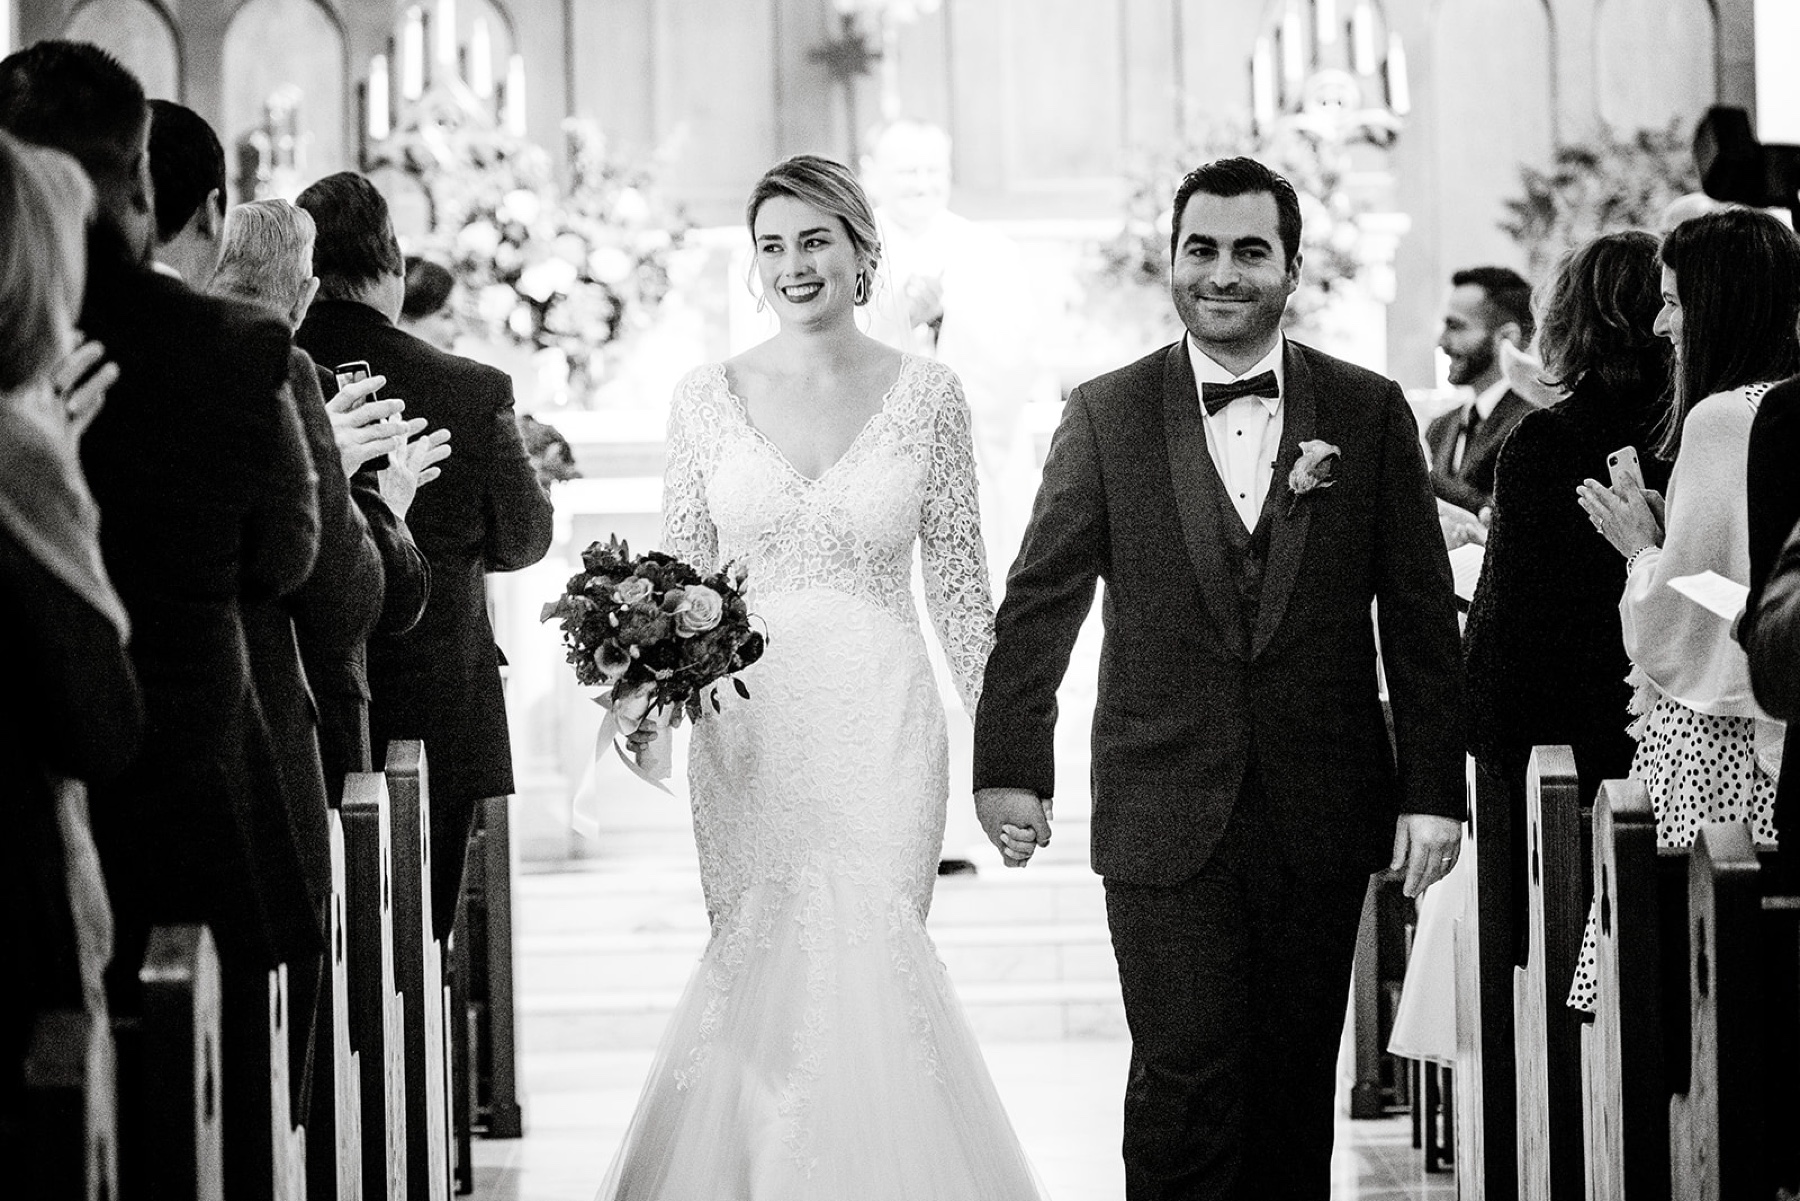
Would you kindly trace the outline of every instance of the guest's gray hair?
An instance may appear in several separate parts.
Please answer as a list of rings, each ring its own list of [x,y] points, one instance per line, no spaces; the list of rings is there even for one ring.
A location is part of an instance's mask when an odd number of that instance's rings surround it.
[[[287,314],[299,303],[313,274],[313,250],[317,228],[310,213],[283,199],[266,199],[238,205],[227,214],[221,259],[211,291],[251,301]]]

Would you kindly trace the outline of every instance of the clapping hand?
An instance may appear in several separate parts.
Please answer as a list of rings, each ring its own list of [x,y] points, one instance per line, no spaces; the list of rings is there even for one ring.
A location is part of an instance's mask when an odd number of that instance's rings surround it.
[[[1051,799],[1041,799],[1030,790],[1014,788],[989,788],[976,791],[974,796],[978,818],[985,834],[1001,852],[1007,867],[1023,867],[1029,862],[1036,849],[1049,845],[1053,804]]]
[[[368,400],[386,381],[384,376],[374,375],[344,386],[326,405],[345,476],[349,478],[367,462],[398,450],[405,439],[421,431],[426,423],[420,418],[416,429],[396,420],[405,407],[402,399]]]
[[[66,434],[71,443],[77,442],[99,412],[109,388],[118,379],[120,370],[117,364],[105,361],[105,347],[97,341],[88,340],[81,343],[56,365],[51,376],[51,391],[59,404]]]
[[[1491,511],[1486,509],[1479,515],[1440,499],[1437,504],[1441,532],[1448,551],[1470,543],[1485,545]]]
[[[388,455],[387,465],[376,474],[381,496],[395,515],[404,521],[418,489],[436,479],[442,470],[436,465],[452,454],[450,444],[451,430],[439,429],[424,437],[412,437],[424,429],[427,423],[423,417],[404,421],[405,433],[401,445]]]
[[[1621,477],[1617,491],[1591,478],[1587,479],[1577,488],[1578,501],[1597,531],[1621,554],[1628,557],[1647,547],[1663,545],[1664,506],[1661,494],[1643,488],[1637,479],[1628,474]]]

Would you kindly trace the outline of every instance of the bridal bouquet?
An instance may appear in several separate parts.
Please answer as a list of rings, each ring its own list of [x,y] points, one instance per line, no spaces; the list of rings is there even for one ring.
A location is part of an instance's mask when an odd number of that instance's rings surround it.
[[[579,683],[604,689],[594,700],[609,711],[600,731],[600,742],[679,725],[684,717],[699,721],[709,700],[716,712],[720,703],[710,687],[727,678],[742,697],[750,693],[735,673],[757,661],[764,648],[764,635],[752,628],[742,590],[747,571],[736,565],[707,576],[670,555],[652,551],[633,557],[627,543],[614,537],[606,543],[594,542],[583,553],[583,570],[570,579],[561,597],[543,607],[540,621],[559,620],[567,656]],[[668,777],[667,739],[655,739],[642,751],[634,769],[655,783]]]

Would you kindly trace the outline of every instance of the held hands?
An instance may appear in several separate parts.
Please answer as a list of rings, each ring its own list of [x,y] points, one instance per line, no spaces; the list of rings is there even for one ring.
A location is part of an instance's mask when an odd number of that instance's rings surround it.
[[[1425,814],[1403,814],[1398,818],[1393,854],[1388,872],[1389,877],[1403,879],[1403,894],[1411,899],[1422,896],[1426,889],[1446,876],[1455,864],[1461,845],[1462,823],[1453,819]]]
[[[1577,489],[1578,501],[1597,531],[1621,554],[1627,557],[1646,547],[1662,545],[1664,533],[1664,499],[1659,493],[1644,489],[1634,477],[1627,475],[1622,477],[1617,491],[1589,477]]]
[[[1053,804],[1052,799],[1041,799],[1030,790],[1014,788],[989,788],[975,791],[974,798],[978,819],[986,836],[1001,851],[1006,867],[1025,867],[1037,848],[1049,845]]]
[[[1491,520],[1491,509],[1485,509],[1478,515],[1460,507],[1439,499],[1437,505],[1440,529],[1448,551],[1470,543],[1485,545],[1488,524]]]

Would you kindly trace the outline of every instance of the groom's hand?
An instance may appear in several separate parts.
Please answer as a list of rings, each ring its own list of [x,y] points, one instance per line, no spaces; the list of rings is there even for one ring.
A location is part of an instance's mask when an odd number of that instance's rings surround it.
[[[1050,806],[1030,790],[1014,788],[988,788],[979,790],[974,795],[978,819],[987,837],[1001,852],[1007,867],[1023,867],[1038,847],[1047,846],[1050,840]]]
[[[1392,860],[1389,871],[1391,876],[1403,879],[1403,893],[1410,898],[1418,898],[1428,888],[1449,873],[1455,862],[1461,845],[1462,823],[1454,819],[1428,814],[1402,814],[1398,819]]]

